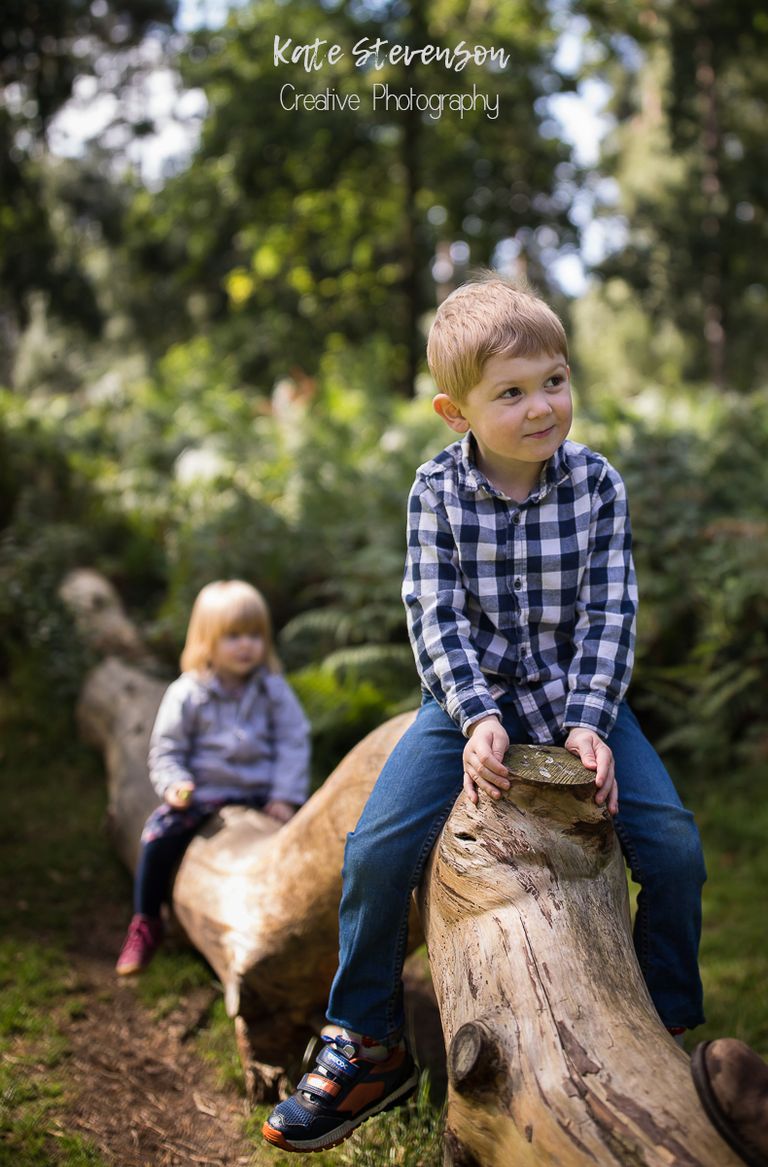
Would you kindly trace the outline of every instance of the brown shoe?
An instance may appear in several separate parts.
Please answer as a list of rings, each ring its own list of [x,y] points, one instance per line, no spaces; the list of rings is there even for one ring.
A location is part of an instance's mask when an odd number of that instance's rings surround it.
[[[693,1080],[701,1102],[714,1126],[725,1140],[750,1167],[768,1167],[768,1064],[744,1043],[731,1037],[699,1044],[693,1051],[691,1065]]]

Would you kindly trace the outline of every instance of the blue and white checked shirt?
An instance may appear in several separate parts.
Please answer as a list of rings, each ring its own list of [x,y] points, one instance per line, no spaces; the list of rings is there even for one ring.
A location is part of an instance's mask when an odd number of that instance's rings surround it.
[[[570,727],[587,726],[605,738],[613,725],[632,672],[637,593],[625,488],[620,476],[604,457],[580,444],[566,440],[544,466],[538,487],[519,505],[491,485],[474,463],[471,433],[420,467],[409,497],[408,546],[403,593],[411,641],[422,682],[465,733],[476,720],[499,711],[495,698],[509,691],[534,743],[561,742]]]

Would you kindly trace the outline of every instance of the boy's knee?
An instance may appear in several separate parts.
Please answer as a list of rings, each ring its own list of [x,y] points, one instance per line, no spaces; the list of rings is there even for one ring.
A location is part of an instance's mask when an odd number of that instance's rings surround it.
[[[699,887],[706,881],[706,871],[700,837],[692,813],[682,808],[666,808],[663,816],[658,822],[656,831],[645,832],[639,837],[628,834],[617,825],[623,848],[634,879],[642,885],[652,884],[684,888]]]
[[[700,886],[706,881],[706,870],[700,836],[692,815],[687,811],[682,811],[670,819],[657,852],[655,864],[658,875],[677,885]]]
[[[359,878],[370,879],[372,870],[375,869],[376,862],[374,854],[374,841],[367,832],[359,833],[353,830],[347,836],[344,852],[342,875],[345,886],[351,885]]]

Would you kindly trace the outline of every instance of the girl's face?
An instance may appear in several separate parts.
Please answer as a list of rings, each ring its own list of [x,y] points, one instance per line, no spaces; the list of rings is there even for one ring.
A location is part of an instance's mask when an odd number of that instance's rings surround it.
[[[214,673],[223,681],[236,681],[245,678],[263,661],[265,649],[263,635],[253,631],[238,631],[222,635],[217,641],[213,650],[211,663]]]

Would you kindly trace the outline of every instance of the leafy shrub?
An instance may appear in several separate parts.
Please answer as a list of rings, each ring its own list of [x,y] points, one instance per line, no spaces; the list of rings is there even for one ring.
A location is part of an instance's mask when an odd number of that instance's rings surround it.
[[[404,558],[405,499],[416,466],[450,439],[423,396],[407,402],[392,395],[387,382],[388,350],[379,338],[350,351],[331,337],[318,380],[303,400],[281,405],[235,384],[236,373],[200,339],[171,350],[152,376],[75,397],[0,398],[0,516],[5,523],[0,550],[0,650],[31,675],[69,674],[71,692],[80,670],[66,616],[57,606],[56,589],[66,569],[85,563],[105,569],[148,630],[156,651],[175,669],[193,597],[210,579],[243,575],[263,589],[273,610],[280,651],[314,722],[318,777],[375,722],[417,700],[417,685],[399,592]],[[690,764],[768,753],[768,720],[761,699],[768,671],[766,573],[768,549],[764,500],[768,495],[768,393],[734,397],[688,387],[674,396],[650,390],[623,403],[605,395],[592,401],[575,434],[612,458],[628,480],[642,603],[633,697],[662,748]]]
[[[53,692],[58,707],[71,709],[89,658],[75,634],[72,619],[57,595],[64,576],[75,567],[90,565],[106,571],[130,597],[152,588],[154,552],[141,531],[133,529],[106,506],[97,489],[77,467],[77,446],[54,412],[46,413],[40,400],[25,402],[8,394],[0,396],[0,606],[0,660],[5,673],[12,673],[16,692],[30,703],[48,706]]]
[[[638,656],[633,687],[636,700],[657,727],[659,747],[672,752],[678,762],[700,767],[768,756],[768,717],[763,696],[768,678],[768,523],[764,509],[768,491],[768,392],[748,396],[720,395],[704,390],[677,393],[674,401],[659,395],[608,408],[585,429],[585,438],[612,457],[627,479],[641,598]]]

